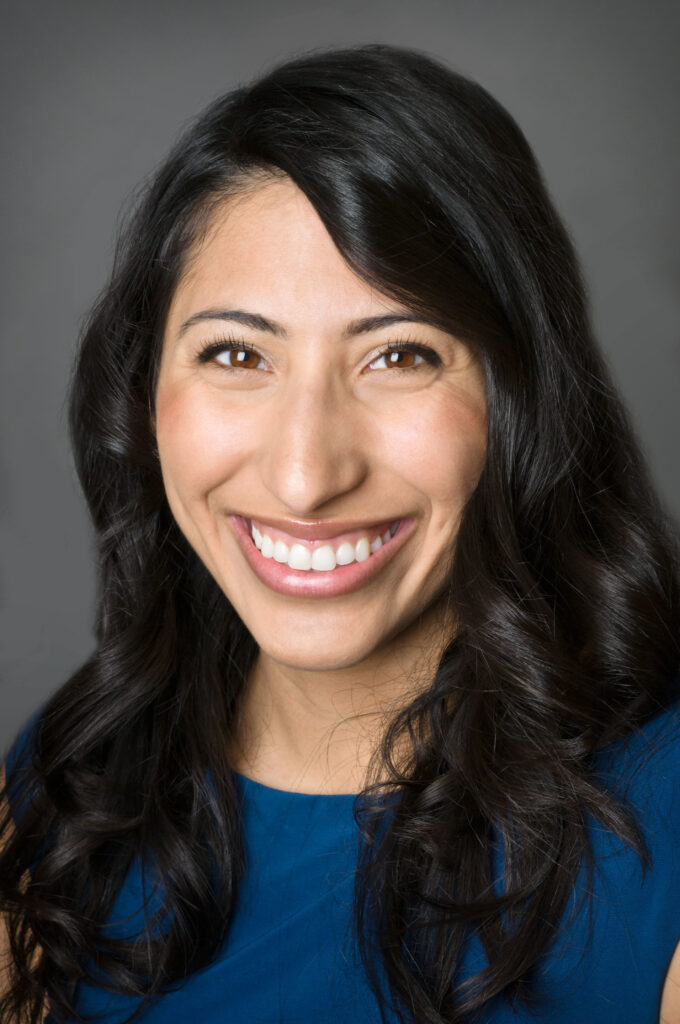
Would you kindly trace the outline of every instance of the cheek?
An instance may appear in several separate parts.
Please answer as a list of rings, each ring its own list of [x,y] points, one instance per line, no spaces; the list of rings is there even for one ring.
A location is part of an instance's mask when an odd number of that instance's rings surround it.
[[[247,453],[249,432],[242,416],[225,406],[224,400],[218,401],[216,395],[206,394],[205,389],[168,385],[158,392],[156,407],[156,433],[162,472],[166,490],[174,492],[186,499],[203,494],[234,473]]]
[[[464,502],[475,487],[483,468],[486,451],[486,415],[483,403],[444,392],[416,405],[409,410],[403,405],[398,416],[391,423],[383,438],[394,470],[416,487],[430,502],[458,506]]]

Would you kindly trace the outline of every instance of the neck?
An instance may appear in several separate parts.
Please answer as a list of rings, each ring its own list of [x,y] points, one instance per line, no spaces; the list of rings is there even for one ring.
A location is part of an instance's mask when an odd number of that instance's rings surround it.
[[[452,633],[440,605],[436,605],[405,631],[357,665],[329,671],[310,670],[283,664],[260,651],[246,688],[236,737],[230,754],[233,767],[246,776],[279,789],[312,793],[358,793],[366,783],[369,766],[385,730],[395,715],[432,682],[443,650]]]

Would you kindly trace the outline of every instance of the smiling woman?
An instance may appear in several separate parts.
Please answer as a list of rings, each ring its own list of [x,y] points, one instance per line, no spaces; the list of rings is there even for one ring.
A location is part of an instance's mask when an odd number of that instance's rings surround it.
[[[190,272],[178,286],[167,316],[156,393],[156,435],[165,491],[175,519],[259,646],[256,679],[278,694],[282,666],[295,667],[300,689],[338,699],[358,688],[366,700],[365,663],[378,649],[382,674],[393,680],[399,673],[403,645],[391,643],[407,629],[415,656],[440,619],[459,519],[483,469],[486,444],[484,372],[465,343],[388,299],[349,268],[309,200],[291,180],[278,178],[214,212],[209,235],[193,255]],[[329,763],[317,727],[299,764],[286,765],[287,744],[277,749],[265,779],[297,787],[359,790],[364,774],[335,740],[341,764]],[[224,338],[224,324],[236,322],[242,333]],[[247,768],[262,777],[253,759],[264,754],[253,752]],[[262,698],[256,682],[251,688],[257,710]]]
[[[207,1022],[452,1022],[597,1024],[680,1020],[673,952],[680,937],[680,584],[676,536],[649,482],[643,459],[590,331],[577,262],[519,127],[482,88],[412,50],[373,46],[301,57],[215,102],[184,135],[151,184],[120,246],[114,274],[84,330],[71,396],[71,426],[77,465],[100,545],[96,652],[24,729],[8,756],[0,876],[9,943],[7,980],[0,1001],[3,1021]]]

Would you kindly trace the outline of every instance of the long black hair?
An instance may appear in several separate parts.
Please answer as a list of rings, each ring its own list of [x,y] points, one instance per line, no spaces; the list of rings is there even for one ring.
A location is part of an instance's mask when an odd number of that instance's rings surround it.
[[[216,101],[191,125],[149,185],[119,244],[113,273],[84,330],[71,388],[70,425],[77,468],[96,532],[99,576],[95,651],[43,708],[14,784],[15,830],[7,819],[0,872],[14,960],[13,985],[0,1004],[3,1020],[38,1019],[45,994],[57,1022],[74,1013],[78,982],[90,976],[144,1000],[207,963],[225,939],[244,863],[236,793],[225,751],[257,649],[253,639],[174,522],[165,497],[151,420],[164,320],[182,269],[216,205],[265,174],[286,174],[307,195],[349,266],[385,294],[403,301],[469,343],[484,367],[488,407],[487,460],[461,521],[447,595],[457,626],[430,687],[392,719],[376,758],[400,795],[386,828],[375,814],[359,814],[364,838],[356,883],[355,922],[359,948],[380,1003],[421,1024],[464,1021],[500,992],[510,1000],[531,998],[531,968],[549,945],[588,849],[585,817],[591,813],[645,857],[644,840],[628,810],[593,780],[593,757],[598,748],[638,727],[670,699],[670,682],[680,667],[680,590],[676,534],[654,491],[629,422],[592,335],[577,261],[525,138],[509,114],[482,87],[413,50],[375,45],[302,55]],[[102,927],[130,867],[139,858],[160,881],[161,907],[137,940],[113,940]],[[471,930],[482,940],[490,966],[465,985],[457,970]],[[495,890],[493,856],[501,840],[504,892]],[[406,736],[412,752],[406,766],[391,754]],[[369,789],[356,808],[374,808]]]

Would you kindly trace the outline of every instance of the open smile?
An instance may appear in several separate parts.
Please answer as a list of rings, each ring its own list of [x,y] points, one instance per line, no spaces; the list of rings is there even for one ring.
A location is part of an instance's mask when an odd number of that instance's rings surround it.
[[[306,531],[318,535],[314,538],[295,536],[261,522],[238,515],[231,515],[227,518],[232,524],[242,551],[251,568],[260,580],[276,592],[293,596],[326,597],[342,595],[356,589],[375,576],[409,538],[415,526],[415,519],[388,520],[370,528],[360,528],[328,536],[328,529]]]

